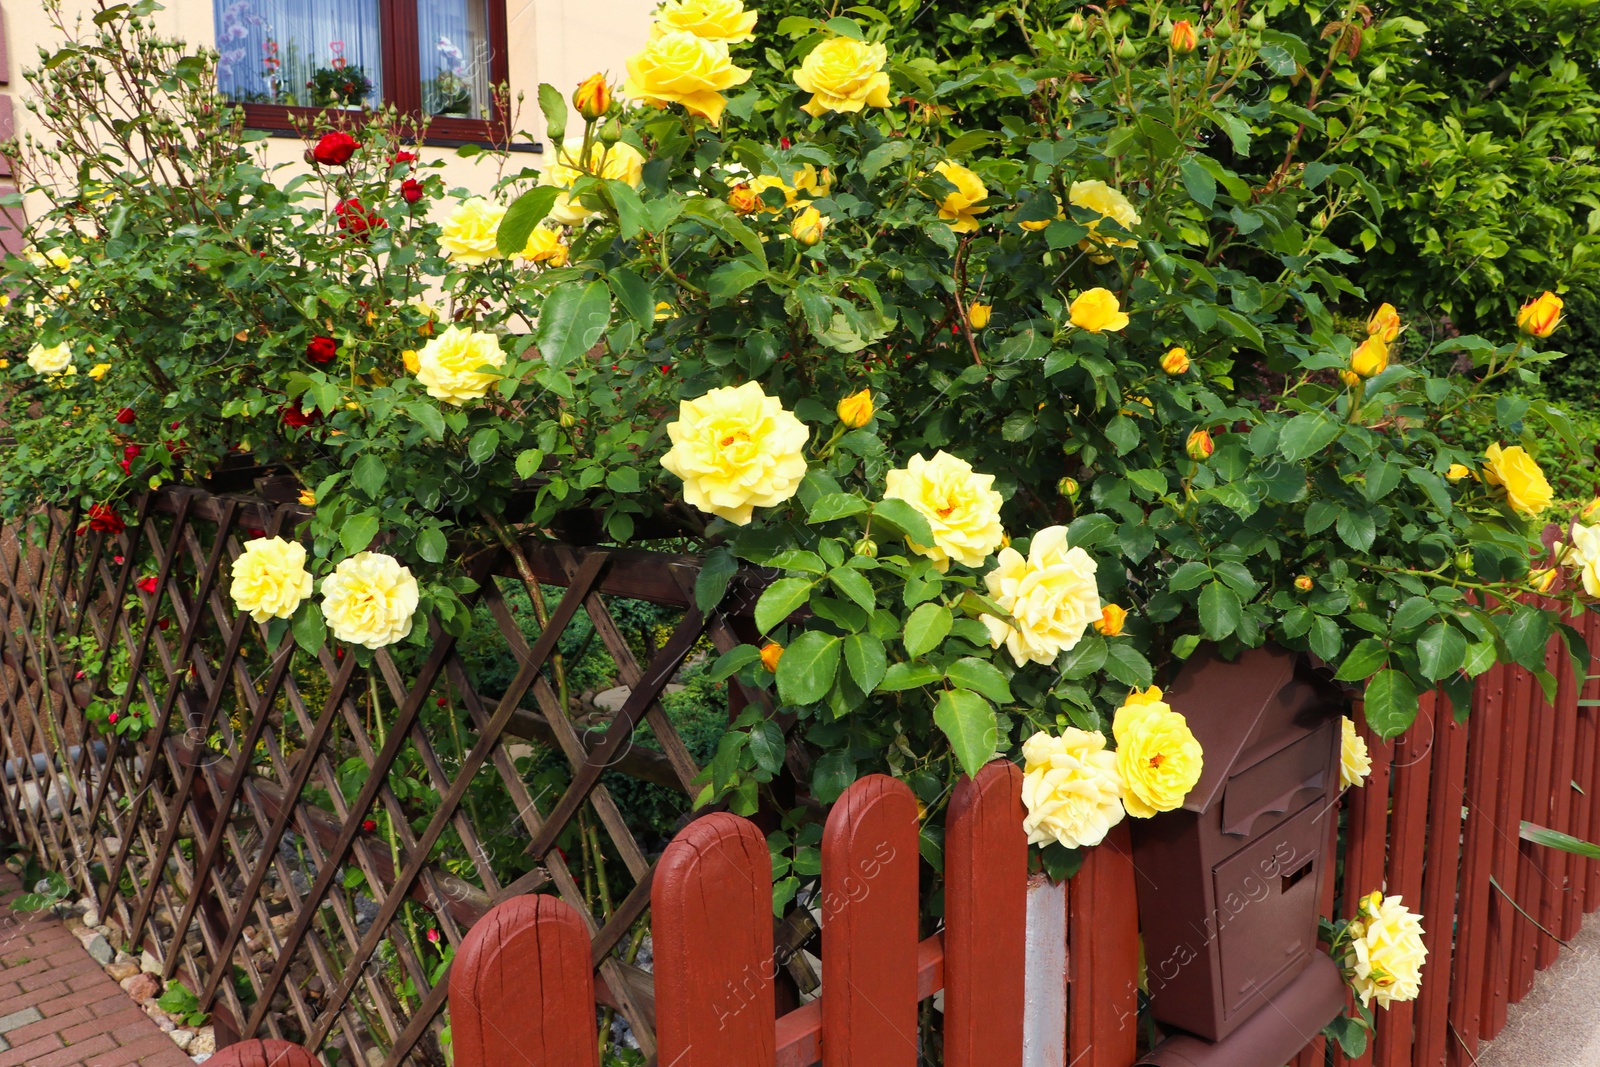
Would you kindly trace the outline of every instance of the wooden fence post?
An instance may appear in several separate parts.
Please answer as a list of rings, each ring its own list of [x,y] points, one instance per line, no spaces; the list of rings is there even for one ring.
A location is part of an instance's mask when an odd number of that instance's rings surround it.
[[[275,1039],[262,1039],[237,1043],[217,1053],[206,1062],[214,1067],[321,1067],[316,1058],[300,1046],[289,1042]]]
[[[449,996],[455,1067],[599,1067],[593,974],[589,937],[578,911],[551,895],[516,896],[490,910],[472,929],[463,942],[450,971]]]
[[[1117,824],[1100,845],[1087,851],[1082,868],[1071,882],[1069,908],[1070,1024],[1068,1061],[1076,1067],[1128,1067],[1136,1057],[1138,1032],[1137,1011],[1139,950],[1135,876],[1127,821]]]
[[[752,822],[728,813],[714,813],[694,821],[671,841],[657,866],[651,893],[659,1063],[676,1067],[720,1067],[736,1063],[750,1067],[770,1067],[775,1062],[774,981],[777,966],[773,946],[771,859],[766,841]]]

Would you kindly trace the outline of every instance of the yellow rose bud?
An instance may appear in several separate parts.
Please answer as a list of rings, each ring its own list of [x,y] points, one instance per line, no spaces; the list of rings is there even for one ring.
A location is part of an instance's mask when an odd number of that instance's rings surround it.
[[[1077,480],[1071,477],[1064,477],[1058,481],[1057,489],[1064,496],[1070,499],[1075,499],[1079,494],[1080,490],[1080,486]]]
[[[1403,328],[1396,309],[1386,301],[1368,318],[1367,329],[1369,336],[1376,337],[1386,344],[1393,342]]]
[[[1096,287],[1085,291],[1072,301],[1070,308],[1070,320],[1073,325],[1094,333],[1122,331],[1129,323],[1129,316],[1121,310],[1117,296],[1107,289]]]
[[[869,558],[875,558],[878,553],[878,547],[875,542],[868,538],[863,537],[854,544],[853,549],[853,553],[858,556]]]
[[[107,363],[100,363],[93,366],[87,373],[90,378],[97,381],[102,380],[106,374],[111,368],[111,364]]]
[[[790,233],[794,238],[807,247],[814,246],[821,241],[828,224],[829,220],[814,207],[807,207],[798,213],[791,222]]]
[[[402,352],[403,364],[408,372],[415,375],[420,368],[419,357],[417,351],[412,349],[407,349]]]
[[[1314,585],[1313,579],[1307,575],[1300,575],[1295,580],[1295,588],[1301,592],[1309,592],[1313,589]]]
[[[574,107],[585,120],[592,122],[604,116],[611,107],[611,92],[604,73],[595,73],[583,81],[574,92],[572,99]]]
[[[1536,517],[1548,508],[1553,499],[1553,490],[1537,462],[1520,445],[1503,448],[1496,442],[1486,450],[1485,476],[1489,484],[1505,488],[1508,504],[1515,512],[1530,518]]]
[[[863,427],[872,419],[875,410],[870,389],[862,389],[856,393],[841,399],[836,406],[836,414],[843,424],[852,429]]]
[[[1213,439],[1207,429],[1201,428],[1193,431],[1189,434],[1186,443],[1186,453],[1192,460],[1203,461],[1209,458],[1214,452],[1215,447]]]
[[[758,191],[748,184],[742,183],[732,189],[727,199],[729,206],[739,215],[750,215],[765,206]]]
[[[522,258],[532,263],[558,268],[567,264],[570,248],[558,231],[548,226],[542,224],[534,227],[523,250],[520,254]]]
[[[935,173],[956,188],[940,200],[939,215],[957,232],[971,232],[977,230],[980,224],[976,216],[989,210],[988,206],[979,206],[988,195],[987,188],[979,177],[969,169],[950,160],[943,160],[934,167]]]
[[[1113,637],[1120,635],[1123,631],[1128,612],[1118,604],[1105,604],[1102,609],[1101,618],[1093,624],[1096,631],[1104,636]]]
[[[1600,497],[1596,497],[1580,511],[1577,517],[1577,521],[1585,525],[1594,525],[1600,517]]]
[[[1338,376],[1342,383],[1349,387],[1353,388],[1361,382],[1361,378],[1354,371],[1347,369],[1343,369],[1338,372]]]
[[[783,646],[774,642],[766,644],[761,650],[760,658],[763,665],[769,673],[775,673],[778,668],[779,662],[785,650]]]
[[[1372,378],[1388,367],[1388,347],[1380,337],[1373,335],[1362,341],[1351,357],[1350,371],[1363,378]]]
[[[298,501],[302,506],[309,507],[313,507],[318,503],[315,495],[310,489],[302,489],[298,495]]]
[[[1460,481],[1471,476],[1473,472],[1465,465],[1458,463],[1452,463],[1448,468],[1445,477],[1452,483]]]
[[[972,329],[977,330],[984,329],[990,320],[992,312],[992,305],[975,302],[968,305],[968,321]]]
[[[1173,25],[1170,40],[1170,46],[1173,52],[1178,55],[1186,55],[1191,53],[1196,49],[1198,41],[1196,32],[1190,20],[1180,20]]]
[[[1517,325],[1526,333],[1537,338],[1546,338],[1556,329],[1561,320],[1564,303],[1561,298],[1546,290],[1542,295],[1522,306],[1517,316]]]
[[[1181,346],[1173,346],[1160,360],[1161,369],[1170,376],[1180,376],[1188,372],[1191,366],[1191,362],[1185,348]]]
[[[1558,573],[1555,568],[1545,568],[1531,571],[1529,575],[1529,584],[1540,593],[1548,593],[1555,583]]]
[[[888,107],[892,103],[889,96],[890,78],[883,68],[887,61],[887,48],[881,43],[868,43],[841,36],[821,41],[804,59],[792,77],[800,89],[814,95],[801,109],[816,118],[827,112],[857,113],[866,107]]]
[[[643,51],[626,60],[628,75],[624,85],[625,95],[639,102],[663,108],[672,103],[680,104],[690,113],[704,117],[714,126],[718,126],[726,103],[723,91],[749,81],[752,71],[732,65],[728,42],[706,39],[686,31],[657,28]]]

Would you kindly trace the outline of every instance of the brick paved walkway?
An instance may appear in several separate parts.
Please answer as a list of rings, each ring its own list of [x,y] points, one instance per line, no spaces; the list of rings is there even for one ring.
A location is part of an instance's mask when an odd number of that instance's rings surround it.
[[[0,1067],[193,1067],[192,1062],[154,1022],[87,953],[79,940],[50,913],[17,913],[7,906],[21,891],[16,878],[0,870]]]

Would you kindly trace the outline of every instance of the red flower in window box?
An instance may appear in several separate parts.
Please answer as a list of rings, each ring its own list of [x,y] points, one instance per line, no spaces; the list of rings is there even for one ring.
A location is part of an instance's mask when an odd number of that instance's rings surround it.
[[[119,424],[124,425],[132,425],[136,420],[136,412],[130,407],[124,407],[120,409],[115,417],[115,421]]]
[[[400,191],[403,198],[408,204],[414,204],[424,197],[424,190],[422,184],[413,178],[407,178],[401,184]]]
[[[95,504],[90,507],[86,528],[92,531],[119,534],[124,531],[125,525],[123,521],[111,506],[106,504]]]
[[[316,162],[325,165],[337,166],[345,164],[353,155],[359,146],[359,142],[349,134],[341,131],[324,134],[310,152]]]
[[[334,209],[340,229],[355,236],[366,236],[371,229],[384,228],[389,224],[374,212],[364,207],[358,198],[349,198],[338,203]]]
[[[145,593],[154,594],[158,587],[158,581],[156,576],[149,576],[142,579],[137,583],[137,587]]]
[[[284,425],[291,427],[303,428],[321,421],[321,412],[314,407],[308,412],[302,409],[298,402],[291,402],[280,409],[281,420]]]
[[[336,341],[330,337],[316,334],[306,346],[306,355],[313,363],[326,364],[335,358],[338,346]]]

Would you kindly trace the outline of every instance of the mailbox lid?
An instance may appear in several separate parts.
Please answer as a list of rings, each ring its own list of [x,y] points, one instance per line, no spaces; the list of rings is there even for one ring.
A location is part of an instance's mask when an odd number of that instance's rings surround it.
[[[1213,869],[1224,1026],[1226,1033],[1229,1017],[1239,1017],[1290,982],[1317,950],[1319,887],[1323,872],[1329,808],[1318,799],[1301,809],[1275,829],[1242,848]]]
[[[1338,756],[1339,728],[1333,721],[1325,721],[1315,730],[1298,738],[1285,747],[1274,749],[1230,777],[1223,797],[1222,828],[1224,833],[1244,837],[1267,831],[1277,816],[1297,810],[1318,797],[1337,793],[1328,789]]]

